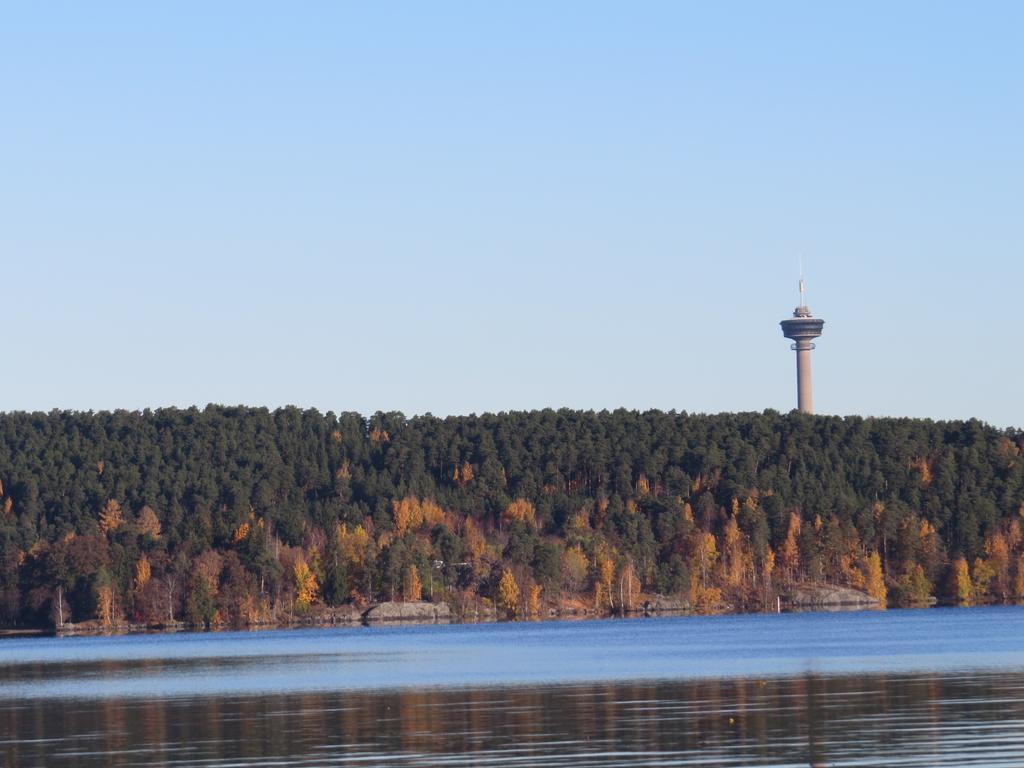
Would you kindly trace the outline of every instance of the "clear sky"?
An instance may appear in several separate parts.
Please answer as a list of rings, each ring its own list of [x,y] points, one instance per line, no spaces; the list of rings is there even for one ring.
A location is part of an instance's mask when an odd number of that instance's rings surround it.
[[[10,3],[0,9],[0,248],[3,313],[1,410],[102,409],[219,403],[444,414],[550,407],[670,409],[709,412],[795,407],[795,360],[777,325],[796,304],[798,259],[804,258],[810,308],[827,322],[814,356],[815,404],[820,413],[981,418],[1000,426],[1024,426],[1024,358],[1021,341],[1024,252],[1024,3],[862,2],[247,3]]]

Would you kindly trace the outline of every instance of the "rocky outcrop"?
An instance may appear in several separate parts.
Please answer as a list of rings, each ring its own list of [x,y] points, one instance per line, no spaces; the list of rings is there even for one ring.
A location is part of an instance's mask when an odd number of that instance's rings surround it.
[[[641,612],[645,615],[668,615],[685,613],[690,610],[689,603],[681,600],[660,595],[653,595],[640,606]]]
[[[808,584],[796,587],[789,595],[783,598],[783,602],[794,608],[813,609],[845,609],[878,607],[879,601],[864,592],[851,588],[832,585],[818,584]]]
[[[445,603],[413,602],[393,602],[389,601],[373,606],[362,615],[367,622],[421,622],[426,623],[451,621],[451,612],[449,606]]]
[[[337,607],[325,608],[307,615],[293,618],[289,623],[304,626],[330,626],[356,624],[362,623],[363,613],[359,608],[352,605],[343,605]]]

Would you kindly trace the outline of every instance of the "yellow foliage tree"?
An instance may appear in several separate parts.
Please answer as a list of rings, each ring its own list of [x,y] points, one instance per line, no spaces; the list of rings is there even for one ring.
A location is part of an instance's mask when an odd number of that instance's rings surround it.
[[[927,459],[920,457],[911,461],[909,465],[911,469],[916,469],[920,474],[920,482],[922,486],[926,488],[930,486],[932,482],[932,474],[930,465]]]
[[[514,576],[511,571],[506,569],[503,573],[498,586],[498,603],[508,618],[514,618],[518,612],[520,593],[520,588]]]
[[[764,597],[764,603],[767,607],[772,590],[772,578],[776,564],[776,557],[774,552],[769,545],[766,549],[762,564],[762,577]]]
[[[743,578],[745,554],[744,549],[744,536],[734,515],[727,521],[723,536],[723,548],[726,582],[731,587],[739,586]]]
[[[717,542],[713,534],[709,532],[702,532],[698,537],[696,549],[693,555],[691,573],[695,571],[700,573],[699,586],[705,590],[708,586],[708,577],[718,560]]]
[[[243,522],[236,530],[233,536],[233,544],[237,544],[246,540],[249,536],[251,528],[249,522]]]
[[[1019,598],[1024,597],[1024,553],[1018,557],[1016,575],[1014,587],[1014,597]]]
[[[144,505],[139,511],[136,521],[136,526],[140,534],[147,535],[157,538],[161,535],[161,525],[155,511],[147,505]]]
[[[539,615],[540,611],[540,595],[542,591],[542,586],[538,584],[534,584],[530,586],[529,597],[529,612],[531,616],[535,617]]]
[[[419,602],[422,598],[422,584],[417,565],[413,564],[408,567],[406,572],[403,587],[403,594],[405,601],[414,602]]]
[[[926,603],[931,599],[932,586],[926,575],[923,567],[919,564],[913,564],[900,580],[900,589],[906,600],[913,604],[921,604]]]
[[[697,539],[695,549],[691,558],[691,574],[699,574],[701,578],[691,577],[690,600],[692,609],[699,613],[711,613],[717,610],[722,602],[721,589],[709,585],[709,577],[719,558],[717,541],[711,532],[701,532]]]
[[[857,557],[852,553],[844,553],[840,558],[840,571],[847,584],[854,589],[864,589],[865,585],[865,577],[861,568],[859,567]]]
[[[453,480],[461,485],[465,485],[471,482],[474,477],[474,471],[472,466],[468,460],[464,460],[461,466],[456,466],[453,473]]]
[[[425,525],[434,526],[444,521],[445,517],[443,509],[432,499],[420,499],[411,495],[401,499],[392,501],[393,514],[396,534],[400,537],[410,531],[414,531]]]
[[[362,525],[358,525],[350,532],[347,525],[339,524],[339,547],[343,559],[349,566],[361,567],[365,564],[371,542],[370,536]]]
[[[722,602],[722,598],[721,591],[716,587],[703,588],[700,584],[695,582],[691,588],[691,606],[694,611],[701,614],[713,613],[721,610]]]
[[[304,559],[298,559],[295,563],[293,571],[296,587],[296,607],[306,609],[316,600],[319,590],[319,586],[315,575]]]
[[[799,539],[802,523],[799,515],[793,512],[790,517],[787,536],[779,552],[779,559],[782,572],[787,582],[791,582],[798,570],[800,557],[799,548]]]
[[[442,508],[432,499],[425,499],[420,503],[421,511],[421,525],[426,525],[432,527],[441,524],[445,519],[445,514]]]
[[[988,556],[987,562],[992,572],[991,590],[999,597],[1005,599],[1011,590],[1010,577],[1010,549],[1007,539],[1002,533],[997,531],[986,541],[985,550]]]
[[[414,530],[422,524],[422,509],[419,500],[413,496],[408,496],[402,499],[392,501],[393,514],[396,532],[398,536],[402,536],[410,530]]]
[[[536,527],[535,510],[531,502],[525,499],[517,499],[508,505],[501,515],[501,525],[505,526],[514,521],[522,522],[532,527]]]
[[[106,535],[118,529],[124,522],[124,512],[119,502],[114,499],[109,499],[104,506],[100,513],[99,522],[100,528]]]
[[[563,568],[567,585],[571,591],[576,592],[582,587],[587,574],[588,566],[588,560],[579,545],[566,550],[563,555]]]
[[[887,600],[887,591],[882,570],[880,554],[876,551],[872,551],[865,560],[865,590],[867,594],[876,599],[881,607],[885,608]]]
[[[687,527],[694,524],[694,518],[692,506],[688,501],[683,504],[682,515],[684,527]]]
[[[140,557],[136,564],[135,570],[134,589],[137,594],[141,593],[145,588],[151,577],[151,565],[149,560],[144,552]]]
[[[974,594],[974,589],[970,575],[966,558],[960,557],[954,561],[953,568],[954,591],[958,601],[962,603],[970,603]]]
[[[566,527],[568,532],[576,535],[581,536],[590,530],[590,518],[588,510],[584,507],[579,510],[571,516]]]
[[[604,607],[609,610],[613,609],[612,600],[612,591],[615,567],[614,561],[605,550],[600,550],[596,559],[596,571],[597,578],[595,588],[595,607],[599,612]]]
[[[989,594],[996,574],[991,564],[985,559],[979,557],[975,559],[972,570],[972,576],[974,587],[974,594],[975,598],[986,598]]]
[[[475,523],[472,518],[467,517],[463,527],[463,539],[466,544],[466,550],[471,560],[476,561],[480,559],[486,551],[487,543],[483,534]]]

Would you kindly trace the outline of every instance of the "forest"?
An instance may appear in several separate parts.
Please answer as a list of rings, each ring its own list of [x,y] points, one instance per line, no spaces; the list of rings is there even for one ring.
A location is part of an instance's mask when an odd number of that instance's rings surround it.
[[[817,416],[774,412],[707,415],[667,412],[549,410],[449,417],[318,412],[313,410],[210,406],[146,411],[14,413],[0,415],[0,626],[59,626],[72,623],[219,626],[254,626],[287,622],[342,606],[364,607],[383,600],[447,602],[458,616],[482,610],[517,619],[573,608],[603,614],[628,612],[652,596],[672,597],[696,611],[765,609],[798,583],[828,583],[860,588],[891,606],[930,601],[965,603],[1013,600],[1024,595],[1024,433],[967,421]]]

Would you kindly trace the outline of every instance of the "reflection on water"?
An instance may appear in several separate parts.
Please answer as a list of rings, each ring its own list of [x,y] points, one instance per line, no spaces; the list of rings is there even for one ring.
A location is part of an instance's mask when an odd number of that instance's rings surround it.
[[[6,766],[76,765],[257,766],[312,765],[485,766],[489,765],[586,766],[862,766],[1021,765],[1024,759],[1024,675],[987,674],[966,676],[944,674],[807,677],[761,680],[724,680],[431,691],[348,692],[147,701],[34,700],[6,706],[0,729]]]
[[[474,687],[668,679],[735,678],[816,674],[899,673],[996,669],[1024,671],[1024,608],[1000,608],[704,617],[646,620],[365,628],[81,638],[23,638],[0,641],[0,698],[101,698],[244,695],[394,688]]]
[[[329,630],[0,641],[0,765],[13,766],[498,766],[1024,766],[1024,608],[988,608],[973,610],[696,618],[674,620]]]

